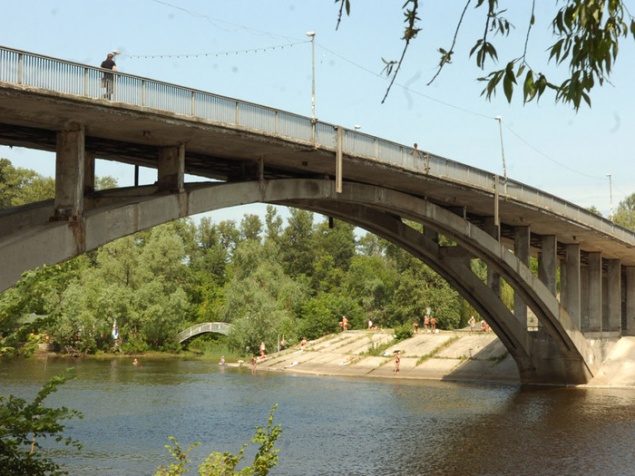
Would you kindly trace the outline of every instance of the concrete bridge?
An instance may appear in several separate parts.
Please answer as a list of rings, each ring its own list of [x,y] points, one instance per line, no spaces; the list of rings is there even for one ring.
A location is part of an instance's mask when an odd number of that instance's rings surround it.
[[[196,336],[207,333],[217,333],[227,335],[231,326],[230,324],[221,322],[208,322],[196,324],[181,332],[177,336],[178,343],[182,343]]]
[[[594,375],[611,348],[622,336],[635,334],[635,234],[573,204],[513,180],[505,180],[489,172],[362,133],[279,110],[132,75],[116,74],[112,98],[104,99],[99,68],[0,47],[0,143],[56,152],[56,195],[54,200],[0,211],[0,291],[12,286],[26,270],[67,260],[116,239],[168,221],[216,209],[258,202],[298,207],[345,220],[392,241],[429,265],[448,281],[485,318],[515,360],[522,382],[529,384],[582,384]],[[95,159],[100,158],[157,169],[156,184],[103,191],[95,191]],[[508,309],[500,298],[502,279],[514,289],[514,310]],[[472,271],[470,262],[480,258],[489,269],[486,283]],[[528,311],[537,316],[538,327],[528,326]],[[201,182],[185,183],[185,174],[201,177]],[[537,273],[530,270],[530,257],[538,258]],[[452,245],[440,245],[440,235],[447,237]],[[422,233],[407,223],[422,224]]]

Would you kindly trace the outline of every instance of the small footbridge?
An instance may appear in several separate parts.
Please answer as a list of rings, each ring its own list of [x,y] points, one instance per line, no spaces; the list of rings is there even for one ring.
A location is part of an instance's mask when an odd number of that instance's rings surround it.
[[[178,334],[177,339],[178,343],[182,343],[201,334],[208,333],[217,333],[227,335],[231,328],[231,324],[220,322],[208,322],[204,323],[201,323],[194,325]]]

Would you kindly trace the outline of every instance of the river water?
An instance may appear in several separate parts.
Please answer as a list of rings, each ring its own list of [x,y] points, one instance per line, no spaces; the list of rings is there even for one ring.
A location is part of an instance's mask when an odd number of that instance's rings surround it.
[[[283,433],[277,445],[281,449],[275,475],[635,475],[635,390],[554,388],[527,390],[514,386],[463,385],[443,382],[312,377],[263,372],[253,375],[246,369],[222,368],[211,362],[174,360],[141,360],[142,367],[132,367],[130,358],[109,361],[49,359],[0,362],[0,395],[12,394],[31,399],[47,379],[72,366],[77,376],[44,401],[50,407],[62,405],[82,411],[85,418],[67,421],[65,434],[79,440],[85,446],[81,452],[57,445],[52,453],[73,475],[136,476],[154,474],[158,465],[171,462],[165,446],[172,435],[185,447],[194,442],[203,442],[190,454],[196,463],[213,451],[236,451],[254,435],[255,426],[266,426],[270,409],[278,403],[274,421],[282,425]],[[251,443],[245,459],[251,462],[255,449]],[[196,465],[189,474],[197,474]]]

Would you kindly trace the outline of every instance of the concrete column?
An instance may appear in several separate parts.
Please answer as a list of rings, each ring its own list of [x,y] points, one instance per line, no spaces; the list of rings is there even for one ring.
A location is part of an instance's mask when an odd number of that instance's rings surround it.
[[[423,232],[424,236],[430,240],[438,245],[439,241],[439,236],[438,232],[426,226],[424,226]]]
[[[635,267],[626,267],[626,281],[625,285],[626,305],[626,329],[623,329],[623,335],[635,336]]]
[[[84,178],[85,130],[83,125],[71,124],[57,133],[56,144],[55,196],[54,214],[56,219],[64,219],[79,216],[83,213],[84,203],[83,189],[84,185]]]
[[[562,288],[562,293],[561,302],[578,328],[581,328],[581,299],[580,244],[570,244],[566,246],[566,254],[564,271],[560,276],[565,278],[561,280]]]
[[[585,332],[588,328],[589,316],[589,310],[588,301],[587,297],[589,296],[588,290],[589,284],[589,271],[588,266],[582,265],[580,270],[581,274],[581,330]]]
[[[613,332],[616,331],[621,331],[621,288],[621,263],[619,259],[608,259],[607,288],[607,302],[608,330]]]
[[[530,230],[529,226],[521,226],[514,229],[514,252],[516,257],[529,268],[530,252]],[[524,328],[527,328],[527,305],[515,291],[514,293],[514,314]]]
[[[501,278],[500,274],[491,269],[491,268],[488,264],[487,275],[487,285],[493,292],[497,297],[501,298]],[[495,217],[485,217],[484,230],[491,236],[498,240],[498,227],[495,222]]]
[[[180,192],[184,192],[184,180],[185,147],[183,144],[173,147],[162,147],[159,152],[158,171],[158,187],[160,191]]]
[[[558,266],[557,253],[557,241],[555,235],[546,235],[542,237],[541,251],[539,254],[538,264],[539,270],[539,278],[555,297],[557,290],[557,270]]]
[[[590,252],[588,255],[588,265],[586,275],[587,286],[583,295],[584,306],[587,315],[583,322],[582,330],[590,332],[600,332],[602,329],[602,305],[603,301],[602,280],[602,258],[600,252]]]
[[[84,157],[84,195],[92,194],[95,190],[95,156],[93,153],[85,152]]]

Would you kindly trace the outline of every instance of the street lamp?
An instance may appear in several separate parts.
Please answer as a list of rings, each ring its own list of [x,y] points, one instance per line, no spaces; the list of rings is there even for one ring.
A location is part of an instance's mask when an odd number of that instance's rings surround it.
[[[613,222],[614,217],[613,204],[612,183],[612,175],[613,174],[609,173],[605,175],[607,176],[609,181],[610,199],[610,220]]]
[[[310,31],[305,34],[311,38],[312,50],[312,122],[316,123],[315,122],[316,118],[315,113],[315,31]]]
[[[504,151],[503,140],[502,122],[502,118],[501,116],[497,116],[494,118],[498,121],[499,125],[500,136],[501,148],[502,161],[505,186],[505,194],[507,191],[507,181],[506,164]]]

